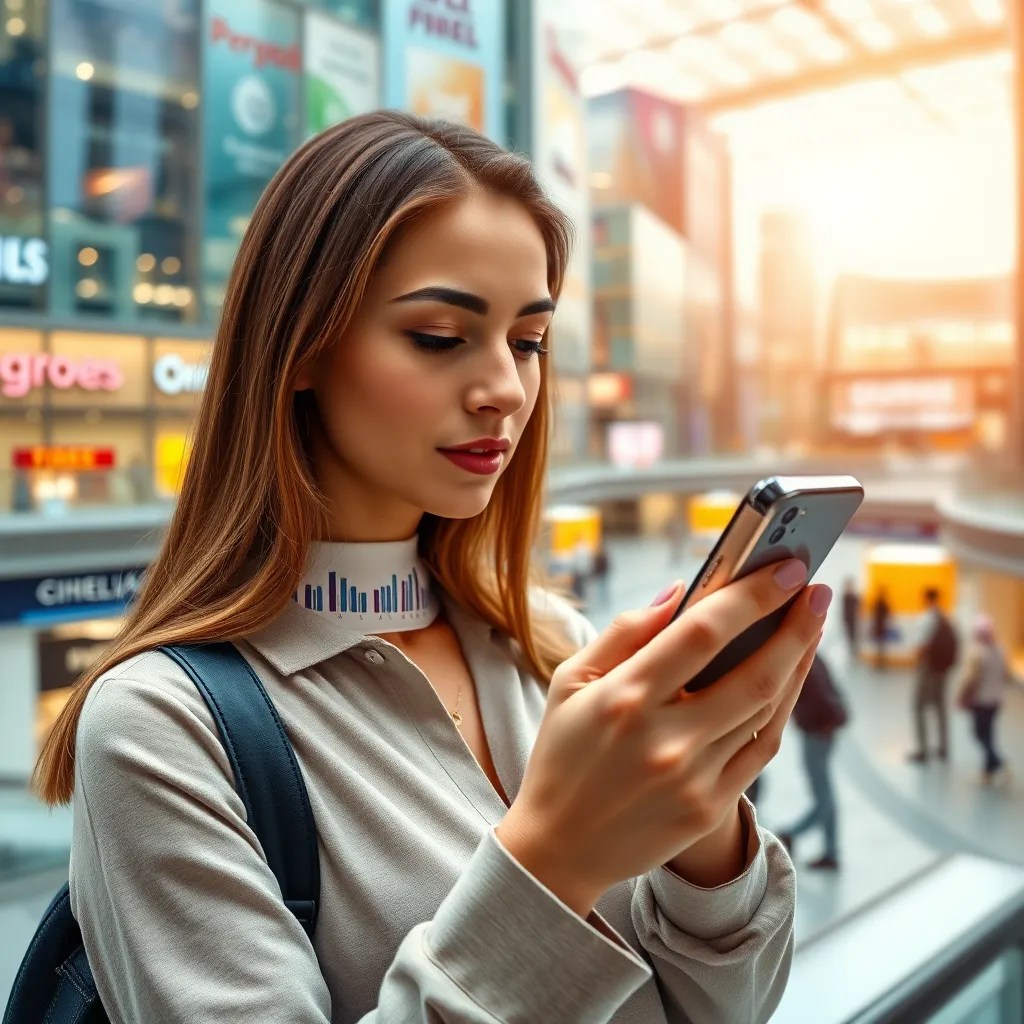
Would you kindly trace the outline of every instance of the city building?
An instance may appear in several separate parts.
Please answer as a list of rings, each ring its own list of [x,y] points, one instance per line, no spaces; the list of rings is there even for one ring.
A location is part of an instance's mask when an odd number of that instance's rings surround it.
[[[676,285],[684,291],[686,311],[687,364],[685,368],[685,412],[676,413],[687,419],[687,440],[682,450],[695,454],[732,449],[737,439],[732,278],[731,197],[729,158],[724,140],[712,132],[696,112],[680,104],[637,89],[626,89],[594,97],[588,102],[588,142],[592,202],[595,210],[622,203],[642,207],[685,242],[685,274]],[[666,420],[666,430],[675,434],[675,426]],[[601,331],[595,324],[595,339]]]
[[[758,269],[760,345],[759,349],[760,433],[763,442],[779,450],[799,451],[808,449],[817,433],[819,362],[816,349],[816,289],[812,247],[807,223],[797,212],[782,209],[763,212],[760,219],[760,244]]]
[[[688,397],[689,346],[687,324],[685,243],[680,234],[641,204],[596,207],[593,212],[593,371],[590,381],[590,403],[592,411],[591,453],[625,466],[648,464],[662,457],[678,457],[686,452],[690,430],[686,415],[691,407]]]

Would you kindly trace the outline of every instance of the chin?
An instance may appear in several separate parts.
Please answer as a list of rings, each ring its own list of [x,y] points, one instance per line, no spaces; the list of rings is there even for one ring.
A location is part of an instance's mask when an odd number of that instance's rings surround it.
[[[440,518],[453,519],[470,519],[482,513],[489,503],[494,489],[493,483],[488,482],[474,487],[433,494],[419,505],[425,511]]]

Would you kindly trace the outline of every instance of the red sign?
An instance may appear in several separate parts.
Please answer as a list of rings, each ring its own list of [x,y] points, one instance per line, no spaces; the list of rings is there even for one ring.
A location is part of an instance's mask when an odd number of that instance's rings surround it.
[[[12,455],[14,469],[29,470],[39,470],[46,469],[72,471],[114,468],[115,462],[114,449],[106,448],[36,446],[25,448],[14,448]]]
[[[234,31],[225,18],[213,17],[210,27],[210,37],[213,45],[223,41],[230,50],[237,52],[252,52],[254,67],[259,68],[268,65],[285,70],[297,72],[301,70],[301,59],[297,43],[286,46]]]

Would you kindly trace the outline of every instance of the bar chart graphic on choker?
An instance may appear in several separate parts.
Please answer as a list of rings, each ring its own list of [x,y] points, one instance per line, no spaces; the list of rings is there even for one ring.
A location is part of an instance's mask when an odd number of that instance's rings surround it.
[[[390,580],[380,581],[380,585],[369,589],[360,589],[345,576],[340,576],[334,571],[326,572],[326,578],[319,582],[307,583],[293,595],[293,600],[314,611],[328,611],[339,615],[348,614],[367,615],[428,613],[431,609],[430,593],[422,584],[417,571],[414,567],[403,579],[392,573]]]

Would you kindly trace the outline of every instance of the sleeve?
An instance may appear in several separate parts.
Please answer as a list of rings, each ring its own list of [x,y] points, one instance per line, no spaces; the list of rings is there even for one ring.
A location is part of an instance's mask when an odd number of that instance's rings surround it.
[[[299,1024],[325,1024],[332,1019],[331,996],[309,939],[287,909],[234,789],[230,767],[198,692],[194,703],[169,685],[119,677],[98,682],[87,700],[78,731],[71,883],[72,903],[103,1005],[113,1024],[155,1020],[167,1024],[229,1024],[270,1019]],[[491,829],[432,919],[415,926],[403,939],[381,985],[376,1008],[362,1018],[362,1024],[462,1023],[469,1024],[565,1019],[598,1024],[651,978],[651,968],[594,914],[583,921],[509,856]]]
[[[781,842],[757,824],[753,806],[745,799],[741,805],[751,827],[747,869],[736,879],[715,889],[702,889],[687,882],[663,866],[638,879],[632,902],[632,919],[641,945],[651,957],[669,1024],[760,1024],[769,1020],[780,1001],[787,982],[793,955],[796,886],[793,866]]]
[[[331,1015],[330,996],[310,941],[284,902],[233,785],[231,770],[212,721],[201,718],[197,709],[166,685],[118,676],[100,678],[87,698],[78,729],[70,886],[72,903],[101,1000],[112,1023],[159,1021],[169,1024],[233,1024],[272,1017],[300,1024],[327,1024]]]
[[[541,615],[558,622],[570,640],[579,648],[586,646],[599,635],[598,631],[586,617],[564,597],[552,591],[537,587],[531,589],[531,598],[534,609]]]

